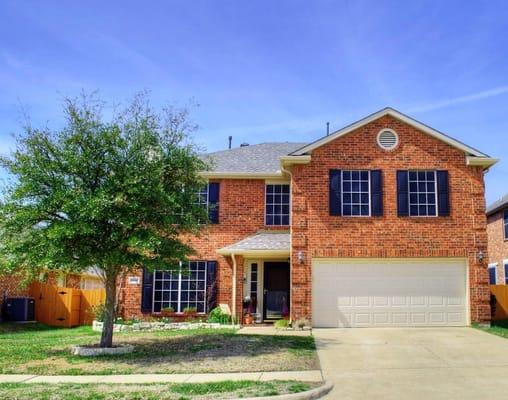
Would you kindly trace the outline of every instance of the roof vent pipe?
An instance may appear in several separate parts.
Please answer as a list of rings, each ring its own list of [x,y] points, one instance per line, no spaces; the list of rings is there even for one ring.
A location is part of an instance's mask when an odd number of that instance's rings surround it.
[[[228,147],[230,150],[232,147],[232,136],[229,136],[228,139],[229,144]]]
[[[244,142],[240,144],[240,147],[245,147],[249,146],[249,143]]]
[[[326,136],[328,136],[330,131],[330,122],[327,122],[326,125]]]

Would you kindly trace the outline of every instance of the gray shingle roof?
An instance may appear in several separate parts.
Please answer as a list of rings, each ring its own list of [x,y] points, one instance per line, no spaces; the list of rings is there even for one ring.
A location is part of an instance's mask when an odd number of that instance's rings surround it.
[[[243,252],[247,250],[287,250],[289,253],[290,247],[290,232],[259,232],[255,234],[223,248],[222,250]]]
[[[280,157],[288,154],[305,145],[305,143],[279,142],[281,143],[263,143],[214,152],[203,155],[203,159],[211,163],[211,171],[215,172],[260,173],[276,173],[280,171]]]
[[[508,193],[501,198],[493,203],[487,207],[486,214],[489,215],[493,214],[500,210],[504,208],[508,208]]]

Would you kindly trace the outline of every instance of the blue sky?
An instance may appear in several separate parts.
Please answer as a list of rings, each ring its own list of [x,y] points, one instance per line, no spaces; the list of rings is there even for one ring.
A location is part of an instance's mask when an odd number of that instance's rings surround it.
[[[486,175],[487,201],[492,202],[508,190],[508,3],[504,1],[259,1],[92,1],[80,2],[3,0],[0,4],[0,153],[7,153],[12,146],[11,133],[20,131],[23,110],[30,115],[33,123],[57,128],[62,124],[61,106],[63,97],[98,89],[104,99],[117,103],[125,101],[141,90],[149,90],[155,104],[172,103],[184,105],[192,99],[201,105],[193,111],[193,118],[201,126],[195,140],[209,150],[226,148],[228,135],[234,136],[234,143],[272,141],[311,141],[324,134],[327,120],[333,130],[386,106],[392,106],[431,126],[503,160]]]

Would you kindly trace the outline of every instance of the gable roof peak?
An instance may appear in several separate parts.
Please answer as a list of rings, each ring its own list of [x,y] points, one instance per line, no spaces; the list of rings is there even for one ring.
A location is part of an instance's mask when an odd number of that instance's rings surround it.
[[[468,156],[491,159],[488,155],[453,138],[425,124],[414,119],[391,107],[387,106],[353,123],[348,125],[294,151],[289,155],[300,155],[309,154],[315,149],[319,147],[351,132],[367,124],[384,116],[389,115],[417,129],[462,151]]]

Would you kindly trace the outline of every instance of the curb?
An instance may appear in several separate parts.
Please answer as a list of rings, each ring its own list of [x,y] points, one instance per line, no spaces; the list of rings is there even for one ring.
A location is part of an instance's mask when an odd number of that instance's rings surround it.
[[[323,385],[308,391],[291,394],[287,394],[274,396],[260,397],[243,398],[240,400],[309,400],[318,399],[327,394],[333,389],[334,385],[329,381],[325,381]]]

